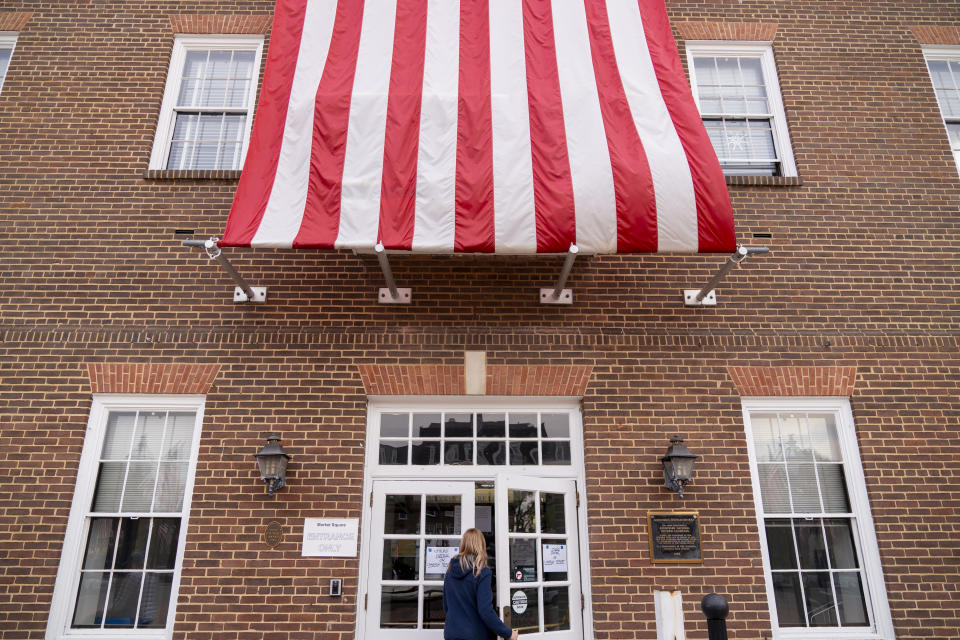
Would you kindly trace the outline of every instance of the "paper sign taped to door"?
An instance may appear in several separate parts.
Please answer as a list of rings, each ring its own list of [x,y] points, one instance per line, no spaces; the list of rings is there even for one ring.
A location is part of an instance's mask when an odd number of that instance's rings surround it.
[[[557,572],[568,572],[567,553],[566,545],[560,544],[543,544],[543,569],[544,573]]]
[[[426,549],[426,563],[425,574],[438,574],[445,573],[450,560],[454,556],[458,553],[460,547],[434,547],[428,546]]]

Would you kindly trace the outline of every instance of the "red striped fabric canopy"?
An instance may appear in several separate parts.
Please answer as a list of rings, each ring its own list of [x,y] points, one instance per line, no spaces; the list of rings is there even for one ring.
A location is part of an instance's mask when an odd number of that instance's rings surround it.
[[[644,252],[726,252],[736,249],[732,213],[724,178],[684,75],[663,0],[278,0],[263,87],[247,157],[221,246],[372,249],[379,241],[388,249],[418,252],[563,253],[574,243],[583,253]]]

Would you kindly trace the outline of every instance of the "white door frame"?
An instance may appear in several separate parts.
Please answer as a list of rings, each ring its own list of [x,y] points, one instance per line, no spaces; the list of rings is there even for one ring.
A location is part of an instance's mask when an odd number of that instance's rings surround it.
[[[583,432],[580,399],[576,397],[452,396],[369,396],[368,402],[363,491],[361,538],[356,606],[356,639],[361,640],[377,640],[374,635],[367,636],[366,609],[370,606],[380,606],[369,597],[369,577],[373,511],[370,502],[374,481],[433,480],[438,481],[467,480],[475,482],[496,481],[499,474],[506,472],[516,475],[575,479],[580,506],[577,511],[581,593],[584,599],[583,618],[583,640],[593,640],[594,636],[587,508],[589,501],[586,485],[583,451]],[[379,466],[379,426],[377,419],[380,413],[392,411],[410,411],[425,412],[444,411],[545,411],[568,412],[570,416],[571,462],[570,466],[482,466]]]

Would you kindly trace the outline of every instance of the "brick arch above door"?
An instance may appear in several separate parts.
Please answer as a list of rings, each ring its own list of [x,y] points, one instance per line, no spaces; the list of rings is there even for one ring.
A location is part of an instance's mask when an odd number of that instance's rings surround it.
[[[592,373],[593,365],[486,365],[485,370],[483,395],[514,396],[584,396]],[[358,367],[365,391],[369,395],[468,395],[465,366],[449,365],[426,365],[362,365]]]

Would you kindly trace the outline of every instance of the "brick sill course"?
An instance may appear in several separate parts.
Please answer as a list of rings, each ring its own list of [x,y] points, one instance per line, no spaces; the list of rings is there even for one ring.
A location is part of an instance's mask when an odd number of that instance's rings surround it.
[[[803,186],[802,178],[796,177],[763,176],[725,176],[727,186],[769,186],[774,187]]]
[[[145,170],[143,176],[146,179],[159,180],[236,180],[240,178],[241,170]]]

